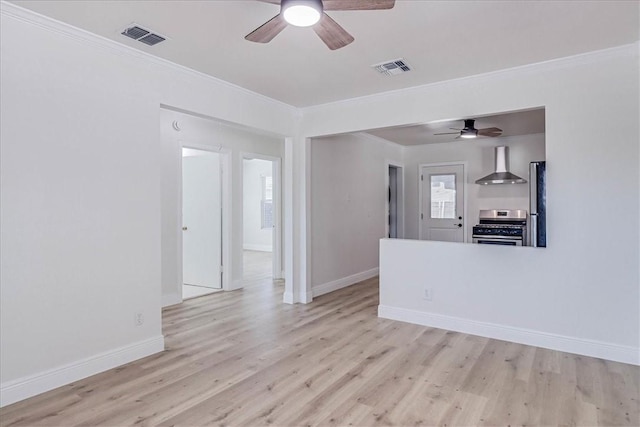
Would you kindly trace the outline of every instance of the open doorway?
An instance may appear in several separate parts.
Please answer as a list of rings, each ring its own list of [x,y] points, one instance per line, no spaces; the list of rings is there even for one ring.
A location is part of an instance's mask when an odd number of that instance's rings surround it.
[[[222,185],[221,162],[220,154],[213,152],[184,147],[182,151],[182,213],[183,279],[182,294],[183,300],[209,294],[217,291],[222,290]]]
[[[280,235],[279,188],[279,159],[256,155],[247,154],[243,155],[243,280],[250,282],[259,282],[268,279],[282,279],[282,272],[280,251],[281,243]]]
[[[399,164],[394,164],[387,161],[386,190],[387,194],[386,201],[386,222],[385,226],[386,232],[386,237],[391,238],[404,238],[404,181],[403,166]]]

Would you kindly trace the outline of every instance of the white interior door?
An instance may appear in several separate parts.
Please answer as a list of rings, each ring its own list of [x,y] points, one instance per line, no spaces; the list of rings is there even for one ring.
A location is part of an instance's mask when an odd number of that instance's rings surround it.
[[[184,284],[213,288],[221,288],[222,234],[221,171],[219,154],[198,150],[187,149],[182,161],[183,191],[183,280]]]
[[[464,242],[464,164],[443,166],[421,166],[421,193],[422,197],[421,216],[421,240],[431,240],[457,242]]]

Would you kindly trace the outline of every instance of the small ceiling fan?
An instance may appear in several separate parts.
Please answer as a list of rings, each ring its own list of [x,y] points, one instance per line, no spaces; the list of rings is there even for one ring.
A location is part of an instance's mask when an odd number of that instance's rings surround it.
[[[314,31],[331,50],[339,49],[353,42],[354,38],[348,32],[324,12],[327,11],[347,11],[392,9],[395,4],[395,0],[283,0],[257,0],[263,2],[280,5],[280,13],[246,36],[245,39],[253,42],[268,43],[283,30],[289,24],[296,26],[305,27],[313,26]]]
[[[476,129],[474,125],[475,121],[474,119],[465,119],[464,122],[464,129],[449,128],[458,132],[438,133],[433,135],[449,135],[458,134],[458,138],[462,138],[469,139],[479,137],[497,137],[501,135],[503,131],[500,128],[494,127],[480,129]]]

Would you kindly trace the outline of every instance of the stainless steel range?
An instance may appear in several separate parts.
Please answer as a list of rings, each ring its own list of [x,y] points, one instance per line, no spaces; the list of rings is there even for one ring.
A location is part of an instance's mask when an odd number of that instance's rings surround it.
[[[505,245],[516,246],[527,246],[527,210],[480,210],[479,219],[479,224],[473,227],[473,242],[481,244]]]

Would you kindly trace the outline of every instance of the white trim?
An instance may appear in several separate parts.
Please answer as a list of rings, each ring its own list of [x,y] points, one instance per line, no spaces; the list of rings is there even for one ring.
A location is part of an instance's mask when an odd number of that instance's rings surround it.
[[[520,76],[524,73],[536,74],[570,67],[590,64],[604,60],[632,55],[637,55],[640,48],[640,40],[632,43],[570,56],[503,69],[490,72],[430,83],[377,93],[319,104],[300,108],[303,115],[311,111],[329,109],[341,104],[369,102],[381,102],[380,98],[413,93],[426,92],[441,86],[452,87],[463,86],[469,84],[481,84],[488,81],[509,79],[515,76]],[[321,135],[308,135],[313,138]],[[402,124],[394,124],[397,126]]]
[[[414,310],[382,305],[378,305],[378,317],[438,328],[480,336],[571,353],[636,365],[640,365],[640,348],[609,343],[541,332],[527,329],[510,327],[502,325],[431,313]]]
[[[312,281],[312,258],[311,231],[313,211],[311,200],[311,165],[312,161],[311,156],[312,145],[311,138],[304,138],[304,155],[303,162],[300,162],[300,167],[303,167],[304,185],[302,194],[300,195],[302,202],[300,216],[303,223],[300,228],[301,234],[301,249],[305,251],[301,259],[301,275],[304,279],[304,283],[301,286],[301,295],[300,302],[305,303],[311,303],[313,298]]]
[[[358,273],[339,279],[319,285],[312,287],[313,298],[321,295],[341,289],[374,277],[379,274],[379,268],[375,268]]]
[[[287,109],[293,115],[298,109],[291,105],[239,86],[204,73],[153,55],[126,45],[116,41],[79,28],[14,4],[1,0],[0,5],[0,12],[8,16],[50,31],[67,36],[75,40],[89,44],[117,54],[123,54],[140,59],[146,60],[152,63],[195,76],[252,96]]]
[[[237,280],[230,281],[229,287],[224,289],[224,290],[231,291],[241,289],[243,288],[244,282],[242,279],[235,279]]]
[[[161,335],[89,357],[69,364],[33,375],[0,384],[0,408],[8,405],[91,376],[159,352],[164,351],[164,337]]]
[[[183,301],[181,294],[182,293],[174,292],[170,292],[172,293],[162,295],[162,306],[163,308],[182,303]]]
[[[283,303],[289,304],[293,304],[295,303],[293,294],[294,293],[285,291],[285,292],[283,295]]]
[[[294,167],[293,151],[294,138],[286,136],[284,145],[283,192],[283,216],[284,222],[283,227],[284,231],[283,235],[284,243],[284,269],[285,289],[282,302],[293,305],[296,301],[293,284],[294,280],[294,252],[293,248],[294,240],[294,199],[293,195]]]
[[[463,192],[464,190],[463,199],[463,218],[462,222],[463,226],[463,243],[468,243],[467,237],[468,237],[467,227],[468,211],[468,195],[469,191],[467,183],[468,181],[468,161],[455,161],[451,162],[444,162],[420,164],[418,166],[418,211],[417,215],[418,221],[418,235],[417,239],[421,241],[422,231],[422,220],[421,216],[423,187],[424,183],[421,177],[423,167],[462,166],[463,168]]]
[[[244,244],[243,246],[243,250],[261,251],[264,252],[274,252],[273,247],[272,245],[249,244],[248,244]],[[275,257],[275,252],[274,254],[274,259]]]

